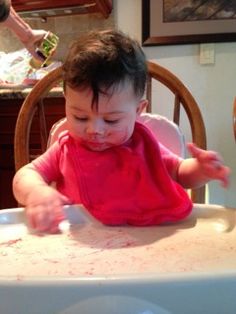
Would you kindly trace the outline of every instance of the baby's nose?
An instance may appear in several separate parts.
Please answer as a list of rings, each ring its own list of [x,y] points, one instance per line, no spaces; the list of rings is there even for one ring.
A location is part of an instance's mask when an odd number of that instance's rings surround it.
[[[96,121],[91,121],[89,124],[87,129],[87,133],[92,134],[103,134],[104,132],[104,124],[99,120],[94,120]]]

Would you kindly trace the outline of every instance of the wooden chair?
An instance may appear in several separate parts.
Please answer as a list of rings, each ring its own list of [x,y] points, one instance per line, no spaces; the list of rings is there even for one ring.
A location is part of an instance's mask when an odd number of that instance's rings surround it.
[[[38,82],[34,87],[23,103],[16,123],[14,145],[15,169],[17,170],[24,165],[30,162],[33,157],[31,156],[29,146],[30,131],[33,118],[36,112],[38,112],[41,141],[41,154],[46,150],[47,146],[48,131],[46,129],[46,124],[42,100],[56,84],[60,82],[62,78],[62,72],[60,67],[51,72]],[[149,73],[147,85],[147,98],[149,101],[148,112],[152,112],[152,89],[153,81],[157,80],[169,89],[173,95],[173,120],[178,126],[180,122],[180,113],[182,113],[181,108],[185,111],[187,118],[188,118],[191,130],[192,140],[197,146],[203,149],[206,149],[206,134],[203,119],[199,108],[195,100],[190,92],[182,82],[172,73],[170,71],[155,63],[148,61],[148,73]],[[205,203],[205,186],[191,191],[191,197],[194,203]]]

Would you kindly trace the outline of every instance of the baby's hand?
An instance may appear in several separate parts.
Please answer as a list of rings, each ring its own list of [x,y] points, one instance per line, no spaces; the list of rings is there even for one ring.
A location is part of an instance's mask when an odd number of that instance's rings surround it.
[[[48,232],[53,233],[58,232],[58,225],[64,218],[63,211],[62,213],[62,208],[64,204],[69,204],[69,200],[55,189],[51,187],[46,185],[42,185],[35,188],[30,193],[27,198],[26,212],[29,223],[32,228],[40,232]]]
[[[219,154],[213,151],[210,151],[202,150],[192,143],[188,143],[187,146],[189,151],[193,157],[197,159],[200,165],[204,175],[210,179],[213,179],[220,180],[222,184],[224,187],[228,187],[229,183],[229,179],[230,169],[227,167],[223,165],[223,163],[222,159],[219,155]]]

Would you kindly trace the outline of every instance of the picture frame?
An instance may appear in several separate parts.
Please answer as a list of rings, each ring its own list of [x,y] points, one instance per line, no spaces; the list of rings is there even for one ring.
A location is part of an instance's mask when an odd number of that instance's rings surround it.
[[[236,41],[236,7],[235,10],[235,17],[233,18],[226,17],[222,19],[210,19],[190,21],[178,21],[164,22],[163,14],[164,10],[164,0],[142,0],[142,45],[145,46],[171,45],[178,44],[185,44],[200,43],[231,42]],[[170,6],[171,1],[166,0]]]

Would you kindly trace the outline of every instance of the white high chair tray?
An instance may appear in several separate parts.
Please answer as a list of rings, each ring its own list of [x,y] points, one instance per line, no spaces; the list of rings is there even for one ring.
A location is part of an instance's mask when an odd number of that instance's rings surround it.
[[[119,226],[111,227],[86,221],[81,213],[81,224],[70,226],[66,221],[61,224],[61,234],[49,235],[38,235],[28,230],[23,209],[10,209],[0,211],[0,290],[1,310],[4,314],[13,313],[98,313],[140,314],[195,313],[235,313],[236,303],[235,293],[236,289],[236,210],[214,205],[195,205],[192,214],[184,221],[164,226],[144,227]],[[30,304],[35,304],[34,309]]]

